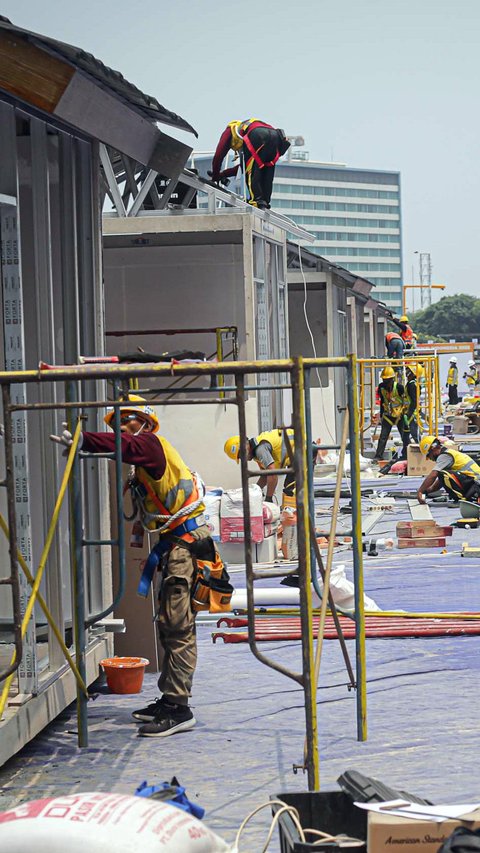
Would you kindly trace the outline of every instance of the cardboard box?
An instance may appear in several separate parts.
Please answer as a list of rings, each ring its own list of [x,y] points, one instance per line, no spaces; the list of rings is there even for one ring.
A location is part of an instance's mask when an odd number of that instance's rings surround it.
[[[434,460],[428,460],[421,452],[418,444],[410,444],[407,449],[407,474],[410,476],[419,476],[426,477],[432,470],[435,464]]]
[[[408,849],[409,853],[436,853],[457,826],[467,826],[471,829],[476,829],[480,827],[480,814],[474,813],[479,818],[470,822],[456,820],[445,820],[440,823],[426,820],[417,820],[388,815],[369,812],[368,817],[367,846],[368,853],[389,853],[393,850]]]

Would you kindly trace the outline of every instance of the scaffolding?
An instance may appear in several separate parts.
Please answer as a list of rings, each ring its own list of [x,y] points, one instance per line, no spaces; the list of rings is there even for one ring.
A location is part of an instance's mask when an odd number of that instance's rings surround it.
[[[416,377],[417,403],[415,413],[415,417],[420,433],[425,432],[436,435],[438,431],[439,416],[442,412],[441,388],[439,374],[439,365],[437,355],[431,355],[419,356],[414,355],[401,359],[387,359],[383,358],[358,360],[360,393],[360,414],[359,425],[361,437],[361,450],[364,450],[366,431],[374,424],[375,416],[379,404],[376,399],[376,390],[380,381],[379,374],[386,366],[392,366],[405,383],[405,368],[410,367],[422,366],[424,372],[422,378]]]
[[[249,646],[258,660],[295,681],[304,691],[306,733],[304,761],[294,768],[306,770],[309,790],[318,790],[320,783],[317,722],[317,690],[323,629],[328,602],[338,625],[339,637],[349,678],[346,687],[356,689],[357,739],[366,741],[366,675],[359,448],[356,357],[352,355],[346,357],[317,359],[296,358],[272,361],[171,364],[113,365],[101,364],[22,371],[0,372],[5,421],[6,486],[8,503],[8,525],[1,525],[9,537],[10,576],[5,582],[11,587],[15,628],[15,650],[9,665],[0,675],[4,683],[0,701],[0,717],[6,704],[10,686],[24,654],[23,642],[36,600],[47,614],[49,601],[43,602],[39,589],[60,507],[68,485],[70,508],[70,557],[73,598],[73,651],[62,645],[63,653],[77,681],[78,742],[81,747],[88,746],[87,701],[85,654],[91,632],[97,630],[105,616],[113,611],[124,592],[126,575],[122,496],[120,409],[122,404],[120,384],[148,378],[209,376],[215,379],[226,374],[234,378],[231,386],[215,384],[205,396],[175,399],[171,388],[155,390],[155,402],[165,405],[223,404],[235,406],[238,413],[241,471],[245,521],[245,555]],[[290,454],[292,468],[268,471],[270,475],[294,472],[296,486],[298,530],[298,572],[300,580],[300,616],[302,628],[302,668],[298,673],[269,658],[259,649],[255,637],[254,583],[264,577],[285,577],[286,570],[265,571],[253,565],[249,486],[250,478],[259,474],[249,471],[246,450],[246,400],[248,393],[266,389],[290,388],[292,396],[292,424],[280,425],[284,429],[293,428],[294,448]],[[329,588],[329,582],[337,509],[343,470],[338,470],[329,550],[325,569],[315,537],[313,497],[313,459],[307,449],[312,445],[310,387],[311,370],[328,367],[342,370],[346,376],[347,398],[341,443],[330,446],[340,450],[341,462],[348,446],[351,456],[353,562],[355,589],[355,610],[350,614],[355,623],[355,675],[351,666]],[[19,565],[25,572],[24,561],[18,551],[15,495],[18,485],[12,460],[13,419],[28,412],[39,412],[46,409],[63,410],[74,437],[37,574],[25,573],[32,590],[27,606],[23,608],[19,595]],[[114,408],[115,453],[94,455],[114,459],[116,468],[116,506],[118,533],[116,539],[89,539],[84,530],[82,456],[91,460],[92,455],[77,451],[84,411],[106,407],[107,403]],[[84,553],[92,544],[118,548],[120,571],[119,586],[109,607],[97,614],[87,614],[85,603],[85,576]],[[27,389],[46,383],[65,383],[65,401],[52,403],[12,402],[11,387],[19,383]],[[93,378],[113,381],[113,401],[83,400],[83,392]],[[316,660],[313,651],[312,586],[322,600]],[[317,566],[323,580],[323,594],[319,584]],[[171,396],[169,400],[159,400],[166,392]],[[198,389],[181,388],[193,395]],[[262,375],[268,377],[269,387],[262,381]]]

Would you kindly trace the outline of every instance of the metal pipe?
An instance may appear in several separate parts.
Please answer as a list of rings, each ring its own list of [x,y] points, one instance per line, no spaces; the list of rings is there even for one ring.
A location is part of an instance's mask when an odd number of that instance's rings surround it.
[[[85,616],[86,611],[85,596],[85,584],[82,543],[83,539],[83,515],[81,469],[81,462],[75,451],[72,459],[71,472],[71,479],[69,491],[70,515],[70,554],[72,573],[73,632],[74,638],[76,663],[82,679],[86,683],[86,639]],[[88,747],[88,717],[87,704],[88,700],[77,684],[77,740],[79,748]],[[81,421],[78,415],[78,410],[71,409],[67,413],[68,428],[72,431],[72,423],[76,414],[79,420],[75,432],[77,446],[81,430]],[[72,400],[78,396],[75,384],[69,380],[66,384],[66,398]]]
[[[52,543],[60,511],[68,485],[71,472],[72,472],[80,435],[80,421],[75,431],[60,489],[57,498],[44,545],[30,595],[22,618],[21,629],[22,638],[25,636],[40,586],[48,556]],[[5,681],[0,700],[0,719],[3,713],[14,673],[13,670]],[[78,664],[78,655],[76,664],[85,682],[84,674]],[[14,547],[10,541],[10,548]],[[11,662],[13,663],[15,651]]]
[[[331,519],[330,534],[328,539],[328,543],[324,582],[324,588],[321,603],[320,617],[315,655],[315,684],[318,685],[321,661],[328,597],[330,590],[330,576],[332,565],[335,540],[335,536],[343,477],[346,448],[348,437],[349,413],[348,407],[345,412],[342,432],[341,447],[338,464],[336,482]]]
[[[126,567],[125,534],[123,514],[122,456],[121,441],[120,407],[115,405],[113,419],[113,426],[115,437],[115,465],[116,487],[115,491],[116,499],[117,523],[117,538],[116,543],[118,550],[119,574],[119,585],[111,605],[104,609],[101,613],[89,616],[85,623],[86,627],[91,626],[105,617],[114,611],[125,594],[126,584]],[[114,396],[117,397],[119,392],[118,384],[114,382]]]
[[[293,363],[291,359],[278,359],[276,360],[259,360],[255,362],[242,361],[218,363],[184,364],[116,365],[90,365],[74,367],[64,366],[48,370],[4,371],[0,371],[0,384],[9,383],[30,383],[40,381],[61,381],[92,378],[100,379],[105,378],[116,379],[149,376],[191,376],[214,375],[223,372],[227,374],[238,375],[266,373],[282,373],[291,371]],[[329,357],[331,358],[304,359],[304,365],[314,367],[348,367],[348,357]]]
[[[247,439],[246,426],[245,397],[243,376],[239,375],[236,379],[237,389],[237,401],[239,416],[240,465],[242,484],[242,492],[244,515],[244,538],[246,587],[247,594],[248,636],[249,645],[253,655],[261,662],[273,669],[289,677],[301,685],[303,684],[302,675],[294,672],[282,665],[270,659],[259,650],[255,639],[254,608],[252,545],[250,507],[249,492],[248,461],[246,451],[246,443]]]
[[[357,739],[363,741],[367,739],[366,697],[366,658],[364,602],[363,564],[361,505],[361,493],[359,451],[358,428],[359,416],[356,389],[356,355],[350,355],[347,373],[347,384],[348,406],[350,414],[349,422],[352,504],[352,538],[354,579],[355,591],[356,647],[357,697]]]
[[[42,594],[38,590],[37,595],[37,600],[61,648],[69,666],[81,688],[88,697],[88,690],[86,685],[82,678],[59,630]],[[17,559],[31,587],[33,587],[34,579],[21,552],[17,548]],[[9,536],[8,525],[0,512],[0,527],[8,540]]]
[[[295,357],[292,372],[292,394],[294,445],[293,459],[295,472],[297,507],[299,590],[300,594],[300,615],[302,635],[302,680],[305,698],[305,712],[307,745],[306,766],[309,791],[319,790],[320,783],[317,718],[316,688],[313,670],[313,632],[311,586],[312,570],[311,566],[308,483],[307,474],[307,454],[311,451],[306,446],[305,421],[305,399],[303,377],[304,366],[302,357]]]
[[[179,329],[152,329],[130,330],[112,330],[104,332],[106,337],[146,336],[155,335],[159,335],[172,336],[180,334],[195,334],[223,332],[236,333],[239,329],[235,326],[227,326],[223,327],[210,327]]]
[[[18,550],[17,537],[17,527],[15,503],[15,492],[13,446],[13,430],[12,425],[10,385],[3,385],[2,390],[4,421],[4,429],[6,476],[9,540],[10,570],[9,582],[11,586],[14,632],[14,656],[10,664],[0,675],[0,682],[12,675],[18,668],[22,659],[23,649],[22,620],[20,590],[20,581],[18,571],[17,554]]]

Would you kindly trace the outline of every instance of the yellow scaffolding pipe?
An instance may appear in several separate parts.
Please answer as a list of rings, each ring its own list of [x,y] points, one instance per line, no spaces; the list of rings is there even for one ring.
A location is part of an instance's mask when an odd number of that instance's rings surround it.
[[[55,622],[42,594],[38,590],[37,599],[52,630],[79,685],[83,692],[88,696],[88,689],[83,679],[80,674],[76,665]],[[17,550],[17,559],[30,585],[33,587],[34,579],[23,556],[19,550]],[[9,537],[8,525],[0,512],[0,527],[3,531],[8,541]]]
[[[49,528],[30,596],[22,619],[21,632],[22,639],[24,638],[38,593],[49,552],[52,544],[56,526],[65,494],[67,489],[70,475],[81,432],[81,419],[77,424],[68,456],[66,465]],[[3,715],[10,687],[16,672],[12,672],[5,681],[0,700],[0,720]],[[11,659],[11,665],[15,660],[15,652]]]

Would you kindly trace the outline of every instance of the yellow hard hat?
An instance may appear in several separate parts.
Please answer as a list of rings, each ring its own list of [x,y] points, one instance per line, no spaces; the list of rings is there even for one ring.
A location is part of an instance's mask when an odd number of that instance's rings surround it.
[[[390,366],[386,366],[381,372],[380,376],[382,380],[387,379],[393,378],[395,377],[395,373],[394,369]]]
[[[152,426],[152,432],[157,432],[160,428],[160,424],[154,408],[148,405],[143,397],[129,393],[128,400],[119,408],[122,414],[130,413],[139,415],[150,422]],[[103,421],[109,426],[112,426],[114,411],[114,407],[109,407]],[[139,403],[144,405],[138,405]],[[132,403],[135,405],[130,405]]]
[[[228,438],[224,445],[224,451],[228,457],[234,460],[239,464],[240,444],[240,435],[235,435]]]
[[[416,376],[419,381],[424,375],[425,371],[422,365],[415,363],[407,363],[406,368]]]
[[[438,438],[434,436],[430,435],[426,435],[421,438],[419,445],[420,450],[423,455],[428,456],[429,453],[432,447],[437,441],[438,444]]]
[[[409,321],[408,317],[406,315],[402,315],[400,318],[400,322],[403,322],[408,323]]]

